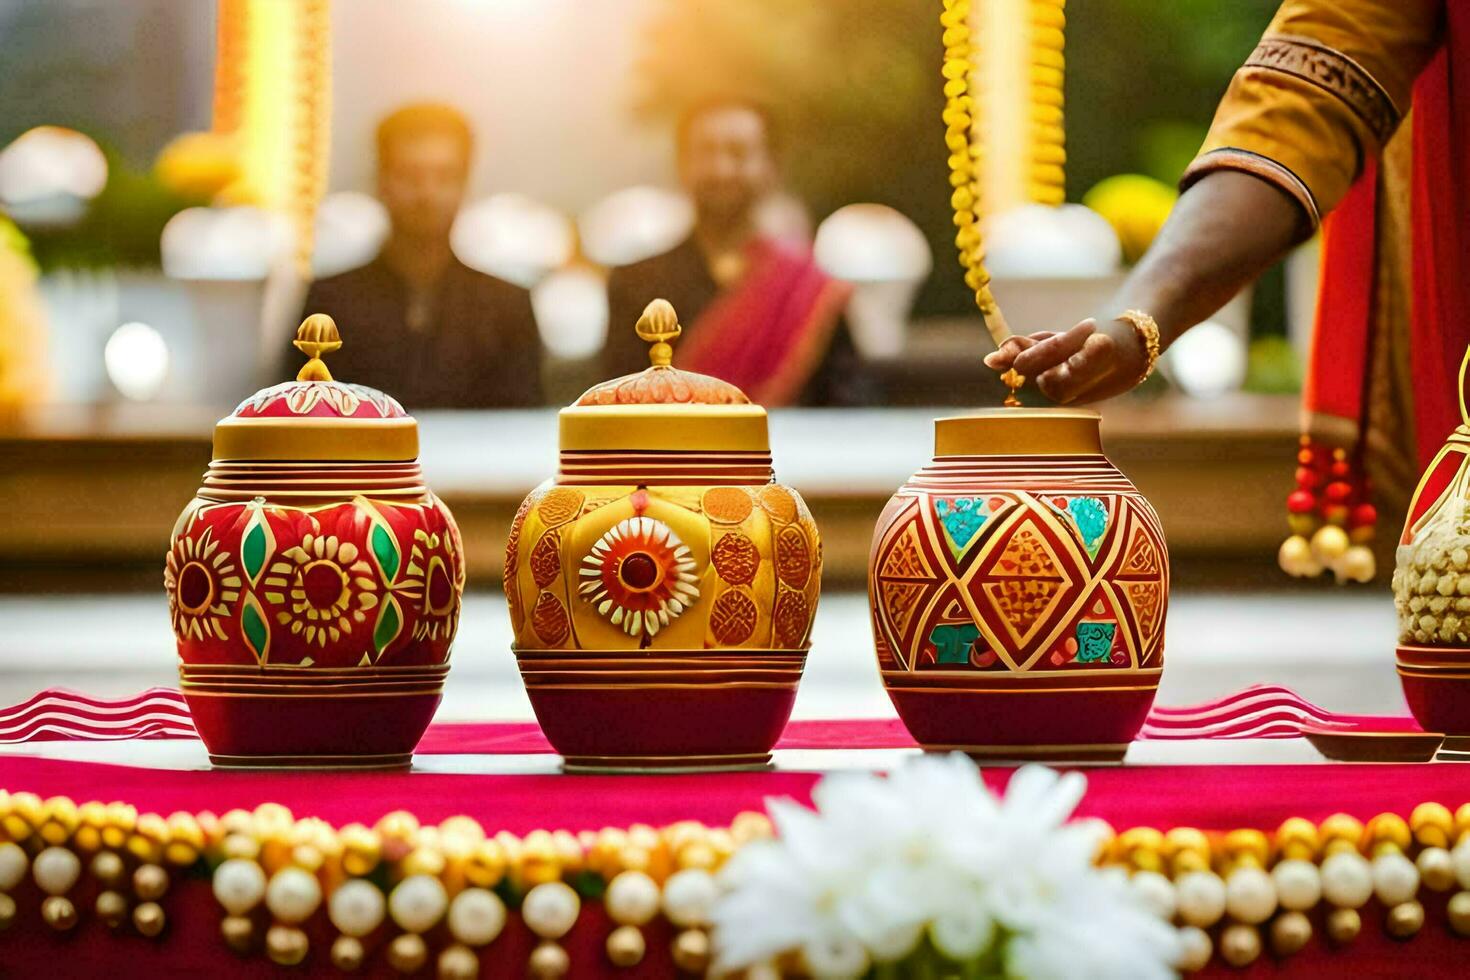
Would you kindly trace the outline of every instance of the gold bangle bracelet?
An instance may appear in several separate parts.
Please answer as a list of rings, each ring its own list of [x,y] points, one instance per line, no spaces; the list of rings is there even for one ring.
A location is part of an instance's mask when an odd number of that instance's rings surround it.
[[[1147,361],[1145,369],[1137,383],[1141,383],[1152,375],[1161,352],[1160,331],[1155,319],[1145,312],[1133,308],[1118,315],[1115,319],[1129,325],[1136,333],[1144,345]]]

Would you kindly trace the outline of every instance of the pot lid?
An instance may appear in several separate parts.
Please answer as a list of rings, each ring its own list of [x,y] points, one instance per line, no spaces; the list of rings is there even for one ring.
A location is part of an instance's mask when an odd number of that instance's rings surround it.
[[[338,328],[331,316],[318,313],[307,317],[297,331],[293,344],[309,358],[294,380],[259,390],[214,427],[213,458],[217,460],[328,461],[411,461],[418,457],[418,425],[395,399],[376,389],[334,380],[322,357],[343,347]]]
[[[1087,409],[1002,407],[981,410],[962,416],[935,419],[935,457],[1095,455],[1102,453],[1099,414]]]
[[[734,385],[710,376],[681,370],[672,366],[673,343],[683,331],[676,312],[668,300],[656,299],[647,306],[634,328],[640,338],[649,343],[650,368],[597,384],[559,413],[561,451],[629,451],[770,452],[766,412]]]

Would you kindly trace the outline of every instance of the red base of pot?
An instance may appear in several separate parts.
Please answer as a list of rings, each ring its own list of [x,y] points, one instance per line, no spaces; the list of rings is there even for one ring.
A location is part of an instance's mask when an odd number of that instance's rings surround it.
[[[1470,736],[1470,649],[1400,646],[1396,654],[1398,669],[1405,696],[1412,714],[1424,730],[1454,736]]]
[[[528,695],[543,732],[556,751],[565,758],[568,769],[607,771],[621,770],[702,771],[764,767],[791,713],[796,687],[744,687],[715,683],[630,691],[626,686],[585,685],[575,689],[528,687]]]
[[[441,699],[440,689],[407,693],[353,694],[275,694],[262,684],[249,693],[197,692],[186,686],[182,690],[197,729],[215,765],[234,768],[402,768],[410,764],[412,751],[428,726]]]
[[[910,734],[928,751],[962,751],[984,761],[1011,763],[1038,761],[1085,763],[1115,763],[1121,760],[1143,724],[1155,696],[1156,688],[1129,690],[976,690],[958,686],[942,689],[907,689],[889,686],[888,694]]]

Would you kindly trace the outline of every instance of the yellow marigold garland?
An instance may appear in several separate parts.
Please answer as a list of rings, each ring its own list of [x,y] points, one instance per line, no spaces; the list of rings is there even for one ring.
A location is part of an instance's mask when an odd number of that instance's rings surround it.
[[[990,277],[984,266],[984,246],[980,225],[982,206],[978,169],[984,148],[970,139],[978,104],[971,90],[975,50],[970,23],[970,0],[943,0],[943,12],[940,17],[945,48],[942,72],[946,102],[942,117],[945,124],[945,140],[949,153],[951,200],[957,232],[955,240],[967,286],[973,291],[977,305],[988,323],[999,314],[990,287]]]
[[[944,61],[942,70],[946,103],[943,112],[957,247],[966,282],[997,346],[1011,334],[991,290],[981,229],[985,206],[979,174],[985,155],[983,141],[976,137],[982,124],[979,103],[972,89],[978,51],[971,24],[971,0],[944,0],[940,21],[943,29]],[[1029,0],[1028,129],[1024,162],[1028,197],[1035,202],[1058,206],[1065,201],[1065,161],[1063,111],[1065,0]],[[1007,404],[1018,404],[1013,393],[1025,380],[1011,370],[1002,378],[1013,390]],[[974,0],[982,4],[998,0]]]

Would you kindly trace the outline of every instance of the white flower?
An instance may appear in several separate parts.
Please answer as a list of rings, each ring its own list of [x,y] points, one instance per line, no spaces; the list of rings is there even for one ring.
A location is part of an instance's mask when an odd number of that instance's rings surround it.
[[[1038,766],[1017,770],[1003,800],[990,793],[968,757],[918,757],[887,776],[847,773],[827,777],[813,790],[814,811],[785,800],[768,804],[778,837],[745,846],[720,872],[721,895],[712,913],[717,970],[735,970],[799,950],[813,976],[860,976],[871,964],[901,960],[925,937],[942,955],[959,962],[991,954],[1011,977],[1151,978],[1171,976],[1178,938],[1174,929],[1151,913],[1122,874],[1093,866],[1102,828],[1092,821],[1069,821],[1086,785],[1081,774],[1060,775]]]

